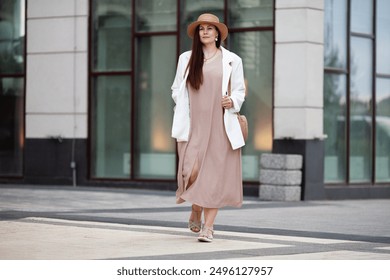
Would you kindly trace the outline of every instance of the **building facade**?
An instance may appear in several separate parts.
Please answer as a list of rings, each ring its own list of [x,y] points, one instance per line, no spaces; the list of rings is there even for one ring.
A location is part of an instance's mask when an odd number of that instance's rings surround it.
[[[166,189],[175,189],[177,161],[175,142],[170,136],[174,104],[170,96],[178,55],[192,47],[185,28],[203,12],[212,12],[230,27],[226,47],[242,57],[247,86],[246,99],[242,111],[248,117],[250,134],[246,146],[242,149],[244,194],[257,195],[260,155],[265,152],[302,154],[304,159],[302,199],[320,199],[390,197],[390,59],[387,51],[390,47],[390,6],[387,0],[204,0],[197,1],[172,0],[1,0],[0,5],[0,183],[115,186]]]

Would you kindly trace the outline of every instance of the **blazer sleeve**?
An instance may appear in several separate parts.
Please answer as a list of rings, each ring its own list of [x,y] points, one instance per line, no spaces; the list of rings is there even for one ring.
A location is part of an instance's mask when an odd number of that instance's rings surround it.
[[[231,84],[231,96],[230,96],[233,102],[234,106],[234,108],[229,109],[235,112],[239,112],[243,103],[245,99],[245,82],[243,68],[242,60],[240,57],[236,56],[236,58],[233,63],[232,65]]]
[[[179,58],[177,66],[175,78],[171,87],[172,93],[172,97],[176,105],[177,101],[177,97],[179,93],[180,89],[180,87],[184,78],[184,73],[185,69],[183,69],[184,66],[183,59],[184,61],[183,56],[182,54]]]

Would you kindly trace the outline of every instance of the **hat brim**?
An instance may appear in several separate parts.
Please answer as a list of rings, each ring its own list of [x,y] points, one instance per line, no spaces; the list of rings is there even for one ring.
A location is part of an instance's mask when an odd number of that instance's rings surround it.
[[[221,39],[221,41],[223,41],[227,38],[228,34],[228,29],[226,25],[222,23],[220,23],[209,21],[197,21],[190,24],[187,29],[187,35],[192,39],[193,39],[196,28],[198,26],[201,24],[208,24],[213,25],[217,27],[220,33]]]

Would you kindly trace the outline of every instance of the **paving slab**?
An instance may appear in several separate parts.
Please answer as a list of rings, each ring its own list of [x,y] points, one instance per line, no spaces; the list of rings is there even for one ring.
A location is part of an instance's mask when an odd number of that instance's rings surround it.
[[[24,186],[2,185],[0,189],[0,260],[98,260],[204,260],[243,259],[298,260],[302,259],[319,260],[390,260],[390,200],[364,200],[293,202],[265,202],[253,197],[245,197],[242,209],[226,208],[220,210],[215,226],[215,239],[211,244],[198,242],[195,235],[186,228],[190,209],[190,204],[175,204],[174,192],[107,188],[43,186]]]

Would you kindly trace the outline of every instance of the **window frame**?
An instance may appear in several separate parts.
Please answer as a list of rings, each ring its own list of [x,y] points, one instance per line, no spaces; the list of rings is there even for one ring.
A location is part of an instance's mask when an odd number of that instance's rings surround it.
[[[21,166],[20,175],[0,175],[0,179],[9,179],[13,180],[14,179],[19,180],[24,178],[25,168],[25,151],[26,129],[26,122],[25,118],[26,114],[26,90],[27,68],[27,37],[28,27],[27,23],[28,17],[28,0],[20,0],[20,3],[24,2],[24,8],[25,6],[24,13],[24,37],[23,44],[24,42],[23,57],[23,69],[22,73],[0,73],[0,79],[7,78],[19,78],[23,79],[23,93],[22,110],[21,115],[23,115],[22,126],[21,130],[22,134],[18,136],[22,138],[23,145],[21,148]]]
[[[347,29],[347,42],[346,47],[347,59],[346,69],[328,67],[324,66],[324,75],[329,74],[345,74],[347,78],[346,79],[346,141],[345,145],[346,147],[345,156],[346,160],[345,173],[345,180],[342,182],[330,182],[324,181],[325,185],[330,187],[335,186],[343,186],[345,187],[349,185],[360,186],[387,185],[390,181],[377,181],[376,178],[376,121],[376,104],[377,100],[376,95],[376,82],[377,78],[390,78],[390,74],[377,73],[376,61],[377,41],[377,0],[371,0],[373,5],[372,26],[372,34],[365,34],[351,31],[351,19],[352,13],[351,8],[353,0],[346,0],[347,4],[347,23],[345,28]],[[350,133],[351,125],[351,74],[351,44],[352,38],[362,38],[372,40],[372,69],[371,116],[370,114],[372,129],[370,137],[371,145],[371,175],[368,182],[354,182],[350,177],[350,149],[351,137]]]
[[[142,37],[163,36],[176,36],[176,59],[181,53],[181,42],[180,38],[181,32],[180,20],[181,16],[180,14],[181,8],[185,0],[176,0],[176,31],[137,31],[136,15],[137,13],[136,0],[130,0],[132,8],[131,13],[131,19],[132,23],[131,28],[130,41],[132,46],[130,55],[131,59],[131,64],[130,71],[95,71],[92,67],[92,54],[93,30],[92,26],[93,18],[93,11],[92,4],[93,0],[89,0],[89,8],[88,47],[89,51],[88,58],[88,132],[88,159],[87,178],[94,181],[114,181],[154,182],[170,183],[175,181],[175,179],[140,178],[136,176],[135,169],[135,160],[136,126],[136,112],[135,108],[136,104],[136,84],[135,79],[136,59],[135,61],[137,39]],[[104,178],[92,176],[92,133],[91,129],[93,121],[91,111],[92,113],[93,96],[92,79],[102,75],[129,75],[131,93],[130,126],[130,174],[129,178],[116,178],[104,177]],[[272,63],[274,66],[275,56],[275,0],[272,0],[273,5],[272,18],[272,26],[250,27],[243,27],[229,28],[229,33],[253,32],[262,31],[270,31],[273,33],[272,44]],[[229,0],[223,0],[223,17],[222,21],[229,26],[228,18],[229,8]],[[272,108],[274,103],[274,76],[272,72]],[[244,183],[251,185],[258,185],[258,181],[244,181]],[[178,163],[176,152],[176,170]],[[274,117],[273,109],[272,111],[272,121]],[[225,43],[228,44],[229,37]],[[273,128],[272,130],[272,140],[273,138]]]

